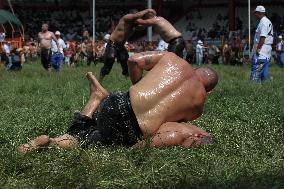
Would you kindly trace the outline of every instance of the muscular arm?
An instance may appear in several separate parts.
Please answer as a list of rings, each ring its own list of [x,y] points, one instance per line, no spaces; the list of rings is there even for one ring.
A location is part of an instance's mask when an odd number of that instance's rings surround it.
[[[147,26],[151,26],[155,25],[156,21],[157,21],[157,17],[156,16],[150,19],[146,19],[146,20],[140,18],[136,20],[136,24],[141,25]]]
[[[155,51],[148,51],[146,52],[138,53],[132,56],[128,59],[128,67],[130,75],[130,78],[133,84],[137,83],[142,77],[143,71],[143,70],[147,70],[148,71],[152,69],[167,52]]]
[[[140,141],[132,147],[136,148],[143,147],[147,146],[147,144],[152,147],[177,146],[181,146],[187,148],[194,146],[197,146],[203,144],[212,144],[212,139],[208,133],[202,129],[194,125],[182,123],[172,122],[167,122],[162,125],[159,129],[148,141],[146,140]]]
[[[58,41],[53,32],[51,34],[52,41],[53,39],[57,44],[58,42]]]
[[[145,10],[138,12],[134,14],[128,14],[124,16],[124,18],[126,21],[130,21],[135,20],[142,17],[146,14],[149,13],[154,13],[152,14],[156,15],[156,11],[152,9],[145,9]]]
[[[256,51],[259,56],[259,53],[265,41],[266,37],[262,36],[260,36],[260,39],[258,44],[257,49]]]

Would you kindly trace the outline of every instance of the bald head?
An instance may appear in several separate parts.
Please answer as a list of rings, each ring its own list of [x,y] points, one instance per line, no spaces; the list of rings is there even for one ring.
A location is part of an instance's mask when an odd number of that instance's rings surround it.
[[[214,70],[210,68],[200,68],[196,69],[196,71],[197,74],[200,78],[202,82],[203,83],[207,93],[208,92],[209,92],[214,89],[215,85],[216,86],[218,82],[218,76],[215,70]]]

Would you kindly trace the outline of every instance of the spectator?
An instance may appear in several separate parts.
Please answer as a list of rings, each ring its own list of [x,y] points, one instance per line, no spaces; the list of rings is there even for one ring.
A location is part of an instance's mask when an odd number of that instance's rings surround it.
[[[189,40],[186,44],[186,61],[192,64],[193,62],[194,64],[195,56],[195,50],[193,44],[191,40]]]
[[[197,43],[196,48],[196,62],[199,66],[200,65],[203,63],[203,56],[204,50],[203,43],[200,39]]]
[[[66,48],[66,44],[65,43],[61,38],[60,36],[61,34],[58,30],[57,32],[56,30],[55,35],[57,39],[57,43],[53,40],[52,39],[51,47],[52,53],[51,62],[52,66],[57,70],[55,71],[60,71],[61,68],[61,64],[63,60],[64,56],[64,49]],[[58,49],[59,46],[59,51]],[[57,44],[58,42],[58,46]]]
[[[4,57],[3,59],[6,61],[6,69],[9,70],[11,68],[12,64],[11,50],[10,43],[5,41],[3,44],[2,49]]]
[[[5,40],[5,33],[4,32],[0,32],[0,42],[4,42]]]
[[[278,37],[278,41],[276,49],[278,62],[279,62],[280,67],[284,68],[284,42],[281,35],[279,36]]]
[[[166,51],[168,47],[168,43],[166,43],[163,39],[159,39],[158,46],[156,49],[156,50],[161,51]]]

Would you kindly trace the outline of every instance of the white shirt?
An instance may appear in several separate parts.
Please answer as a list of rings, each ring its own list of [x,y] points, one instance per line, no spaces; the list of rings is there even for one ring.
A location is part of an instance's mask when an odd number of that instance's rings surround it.
[[[158,46],[156,50],[160,51],[164,51],[168,49],[168,42],[167,44],[164,40],[160,40],[158,44]]]
[[[3,42],[5,39],[5,33],[0,33],[0,42]]]
[[[265,40],[263,45],[260,51],[258,59],[270,59],[271,55],[272,48],[271,46],[273,43],[273,26],[270,20],[265,16],[260,20],[260,21],[256,30],[254,40],[254,48],[253,50],[255,54],[255,52],[258,44],[260,40],[260,37],[265,37]]]
[[[196,54],[201,55],[202,57],[203,53],[203,49],[204,49],[202,45],[198,44],[196,46]]]
[[[3,52],[8,53],[10,53],[10,49],[9,45],[5,44],[4,44],[2,48],[3,50]]]
[[[284,41],[282,41],[278,43],[276,47],[277,50],[283,50],[284,50],[284,49],[282,49],[282,48]],[[281,53],[282,53],[282,52],[281,51]]]
[[[66,47],[66,45],[64,41],[60,38],[58,40],[60,54],[61,52],[63,55],[63,49],[67,48]],[[55,41],[53,39],[51,45],[52,45],[51,49],[52,47],[52,52],[57,52],[57,45]]]

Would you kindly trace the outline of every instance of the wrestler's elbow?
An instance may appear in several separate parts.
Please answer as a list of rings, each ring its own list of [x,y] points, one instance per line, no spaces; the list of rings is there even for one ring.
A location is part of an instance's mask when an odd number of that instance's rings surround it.
[[[135,69],[137,69],[137,67],[140,67],[139,62],[139,57],[135,55],[134,55],[130,57],[129,56],[127,63],[128,67],[130,70]]]
[[[128,66],[133,65],[131,64],[135,63],[135,60],[132,55],[131,57],[129,57],[127,62]]]

